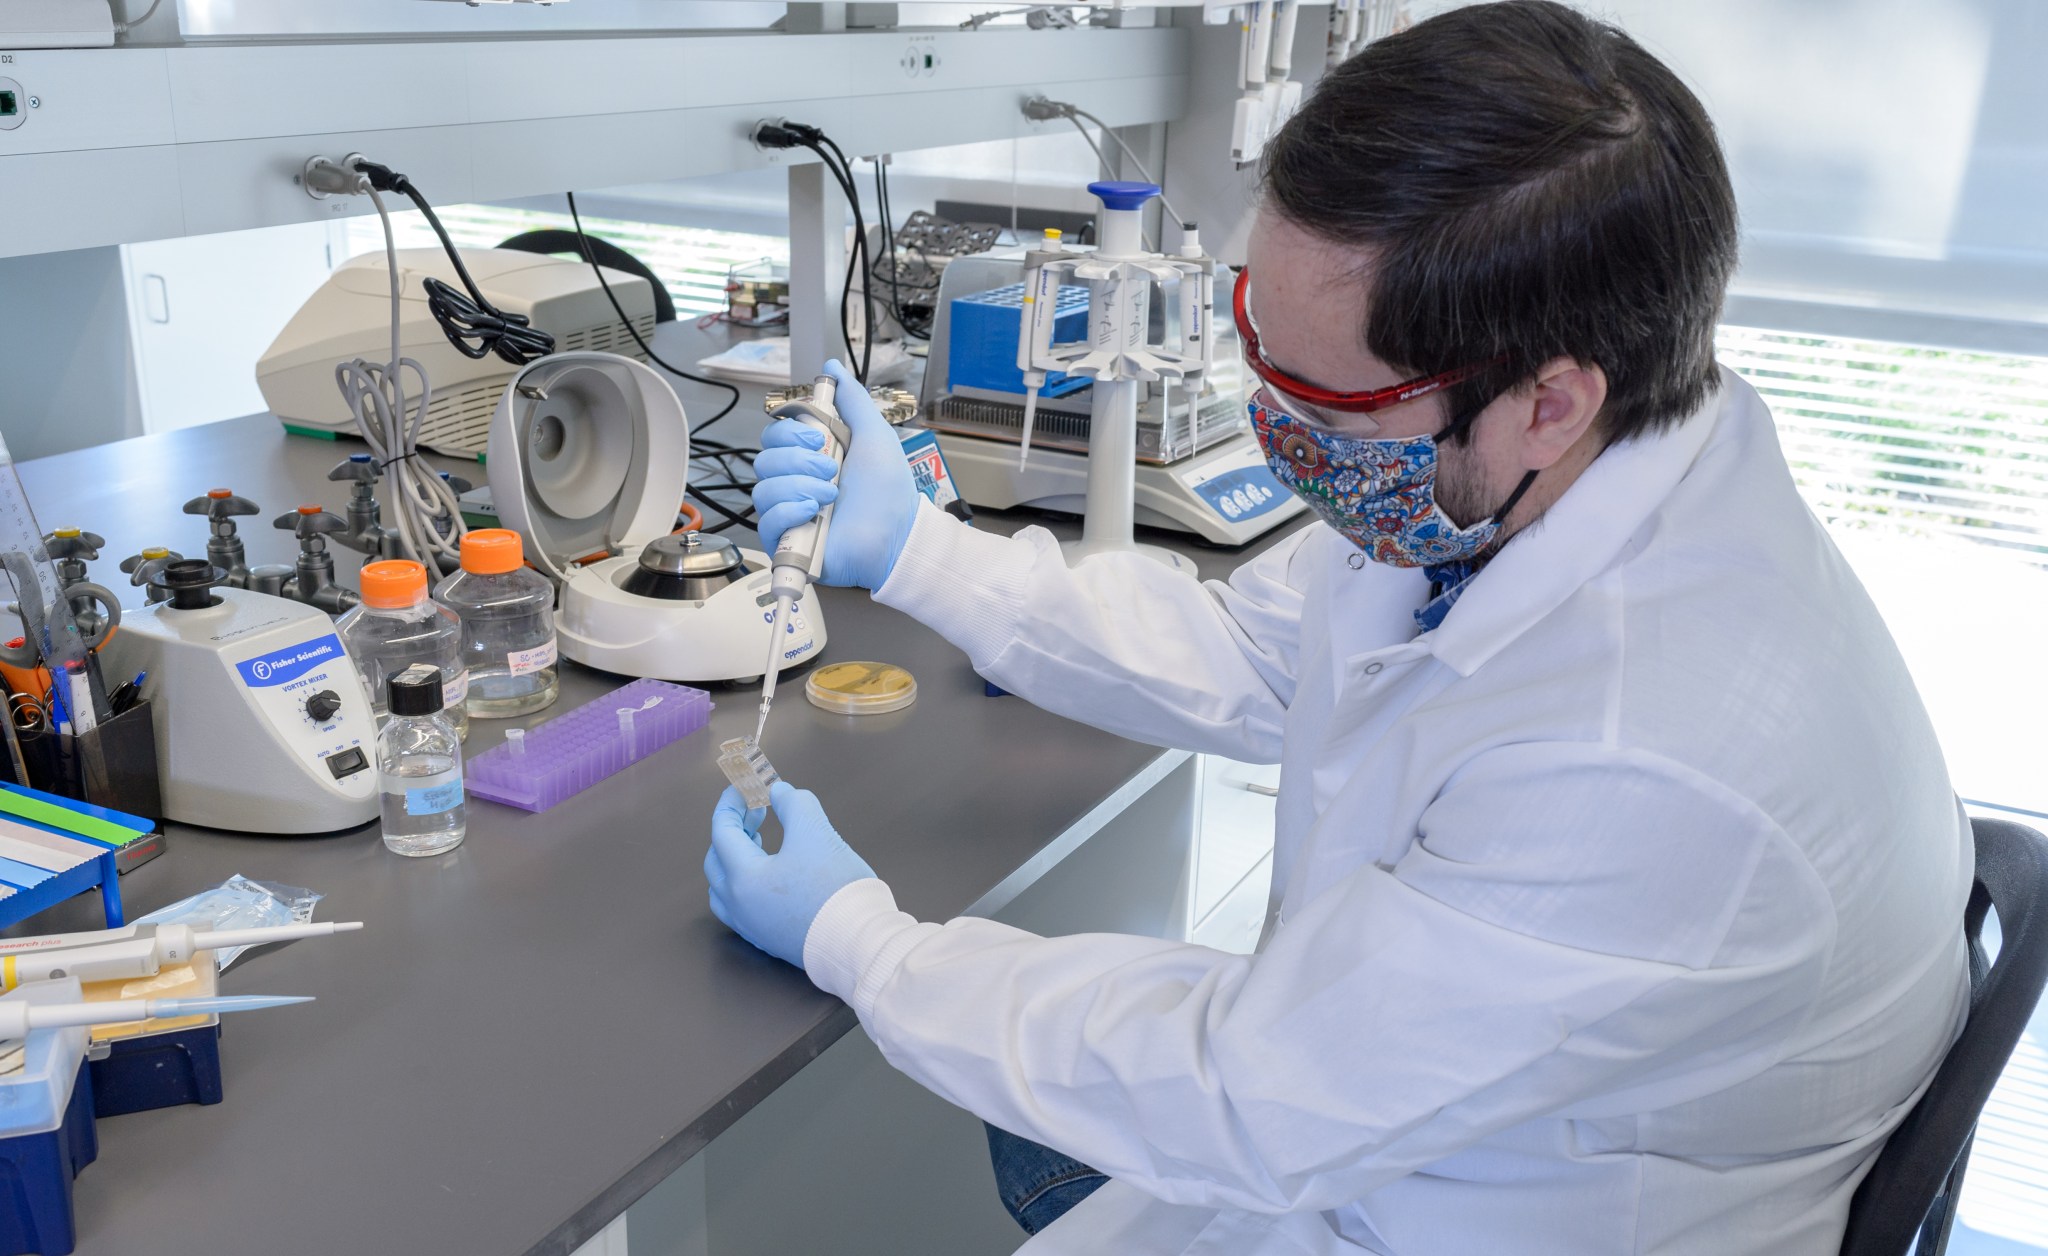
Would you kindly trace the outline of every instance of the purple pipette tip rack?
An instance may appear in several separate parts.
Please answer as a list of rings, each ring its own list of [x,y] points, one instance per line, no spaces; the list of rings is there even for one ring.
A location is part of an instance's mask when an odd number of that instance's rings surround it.
[[[712,704],[705,691],[654,679],[641,679],[528,730],[509,729],[507,742],[478,755],[466,765],[465,784],[472,795],[533,812],[544,811],[706,725]]]

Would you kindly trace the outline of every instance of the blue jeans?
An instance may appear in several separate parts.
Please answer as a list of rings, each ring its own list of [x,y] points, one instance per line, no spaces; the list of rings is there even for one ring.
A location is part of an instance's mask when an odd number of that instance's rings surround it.
[[[1106,1175],[1063,1154],[985,1123],[987,1138],[999,1196],[1006,1209],[1028,1234],[1037,1234],[1109,1180]]]

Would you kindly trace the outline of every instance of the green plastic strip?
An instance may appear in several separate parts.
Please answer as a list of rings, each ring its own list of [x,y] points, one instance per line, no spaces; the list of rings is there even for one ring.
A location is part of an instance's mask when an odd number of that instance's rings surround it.
[[[304,436],[330,441],[337,441],[341,435],[338,431],[330,429],[319,429],[301,426],[289,423],[283,423],[283,429],[290,434]]]
[[[90,838],[111,846],[125,845],[143,835],[135,830],[51,803],[7,792],[0,791],[0,811],[32,821]]]

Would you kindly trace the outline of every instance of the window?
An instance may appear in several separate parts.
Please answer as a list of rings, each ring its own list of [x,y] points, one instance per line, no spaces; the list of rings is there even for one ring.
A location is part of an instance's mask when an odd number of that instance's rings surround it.
[[[582,223],[592,235],[613,242],[645,263],[667,285],[680,318],[710,314],[724,310],[727,270],[765,257],[787,262],[789,242],[781,237],[600,218],[585,212]],[[522,232],[550,228],[573,229],[569,214],[485,205],[460,205],[435,209],[454,242],[461,248],[492,247]],[[393,214],[394,239],[399,248],[439,247],[430,227],[416,210]],[[375,216],[360,216],[346,220],[346,240],[349,257],[383,248],[381,228]]]
[[[1717,338],[1720,360],[1759,389],[1776,416],[1780,438],[1802,494],[1828,527],[1887,620],[1936,723],[1958,792],[1977,803],[2048,816],[2048,771],[2043,771],[2039,719],[2048,704],[2048,360],[1853,340],[1726,326]]]

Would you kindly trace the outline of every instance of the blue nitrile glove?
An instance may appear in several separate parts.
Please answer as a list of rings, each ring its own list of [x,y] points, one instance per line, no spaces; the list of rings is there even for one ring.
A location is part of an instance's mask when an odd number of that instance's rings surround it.
[[[712,818],[712,841],[703,866],[710,886],[710,907],[719,920],[755,946],[802,969],[804,945],[810,926],[827,901],[845,885],[875,876],[873,869],[838,836],[814,794],[780,781],[771,788],[771,803],[783,829],[783,843],[773,856],[761,849],[757,834],[763,811],[747,811],[738,790],[728,786],[718,801]]]
[[[754,466],[758,481],[752,492],[763,549],[772,554],[784,531],[814,518],[823,505],[838,501],[826,540],[821,582],[828,585],[879,589],[887,580],[912,528],[920,496],[896,431],[883,418],[863,386],[835,359],[823,368],[837,382],[836,408],[850,429],[850,441],[837,485],[831,482],[831,461],[818,452],[822,435],[792,419],[776,420],[764,430]]]

